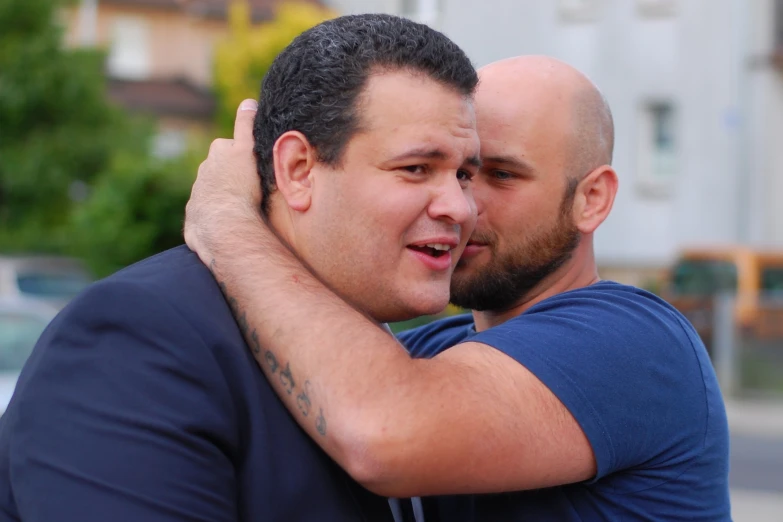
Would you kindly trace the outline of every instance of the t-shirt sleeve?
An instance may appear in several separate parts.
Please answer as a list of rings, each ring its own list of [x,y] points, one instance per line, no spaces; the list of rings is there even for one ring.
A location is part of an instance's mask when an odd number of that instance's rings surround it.
[[[396,338],[408,351],[412,358],[431,358],[464,340],[472,331],[472,316],[467,313],[434,321],[428,324],[399,333]]]
[[[698,452],[706,423],[704,386],[693,344],[677,318],[669,311],[646,297],[632,294],[620,295],[606,292],[571,296],[564,294],[496,327],[477,334],[468,340],[486,344],[500,350],[523,365],[540,379],[572,413],[592,445],[597,462],[597,480],[619,469],[626,469],[642,463],[653,464],[688,457],[674,453],[688,447]],[[691,440],[673,440],[673,434]]]
[[[427,342],[428,336],[427,326],[420,327],[404,331],[397,334],[397,339],[407,350],[411,357],[416,358],[429,358],[435,355],[439,352]]]
[[[166,302],[139,287],[127,283],[103,282],[96,284],[61,313],[44,334],[26,366],[2,429],[11,438],[10,473],[20,517],[29,522],[61,521],[168,522],[187,520],[236,522],[236,470],[225,450],[231,445],[232,400],[225,379],[208,348],[189,322]]]

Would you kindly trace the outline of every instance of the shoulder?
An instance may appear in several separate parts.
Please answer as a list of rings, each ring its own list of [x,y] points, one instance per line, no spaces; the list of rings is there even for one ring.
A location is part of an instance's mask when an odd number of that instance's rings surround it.
[[[203,264],[195,253],[183,245],[165,251],[135,263],[109,276],[106,280],[117,283],[131,282],[138,286],[154,291],[164,297],[177,297],[189,287],[195,287],[199,289],[206,287],[218,288],[209,270]]]
[[[221,404],[214,409],[229,409],[233,388],[226,374],[231,368],[247,366],[244,347],[238,334],[235,341],[225,340],[219,343],[203,334],[205,330],[220,329],[210,322],[208,307],[200,306],[200,313],[190,313],[187,307],[204,300],[204,295],[189,302],[171,289],[186,285],[172,283],[165,268],[155,269],[155,258],[151,258],[95,283],[70,302],[55,318],[43,333],[20,375],[16,395],[29,406],[33,401],[54,402],[67,391],[68,396],[100,399],[102,403],[113,404],[122,398],[122,394],[135,389],[135,394],[157,403],[172,402],[178,397],[190,407],[206,409],[209,404]],[[171,268],[172,272],[189,270],[181,264]],[[230,366],[224,362],[227,356],[237,359]]]
[[[190,325],[189,331],[200,332],[203,325],[213,323],[216,316],[226,321],[230,316],[217,284],[209,271],[188,247],[182,246],[166,251],[131,265],[91,285],[64,308],[53,322],[51,326],[66,324],[72,327],[84,324],[88,325],[107,320],[120,324],[132,324],[135,329],[154,329],[157,325],[168,330],[177,330],[177,326]],[[218,313],[218,309],[224,309],[222,314]]]
[[[423,326],[400,333],[397,337],[413,357],[422,358],[430,358],[463,341],[473,332],[473,320],[470,312],[460,315],[449,317],[435,321]]]
[[[603,281],[587,287],[573,290],[556,295],[537,304],[522,314],[495,328],[483,332],[478,336],[500,334],[507,330],[513,330],[523,334],[544,329],[566,336],[572,333],[580,336],[580,341],[584,343],[596,338],[623,338],[628,341],[655,342],[663,337],[678,339],[681,345],[688,345],[692,342],[699,342],[698,338],[678,311],[657,296],[641,289],[608,281]],[[592,332],[594,336],[584,337],[585,332]],[[642,332],[653,337],[642,337]]]
[[[644,290],[611,282],[600,283],[561,294],[544,301],[505,323],[475,335],[470,340],[500,350],[524,366],[546,385],[574,415],[593,445],[599,468],[598,476],[646,462],[653,466],[656,457],[669,463],[686,454],[685,461],[695,458],[703,446],[711,406],[721,408],[720,398],[710,391],[718,388],[702,343],[690,326],[671,306]]]
[[[522,363],[559,373],[567,369],[574,372],[574,380],[588,382],[599,377],[628,384],[632,378],[643,378],[645,383],[654,377],[659,384],[678,389],[685,387],[696,390],[703,385],[702,365],[708,361],[703,344],[688,323],[668,304],[644,290],[611,282],[601,282],[592,286],[563,293],[541,302],[522,314],[488,330],[476,334],[468,340],[494,347]]]
[[[199,374],[221,372],[221,366],[215,361],[225,357],[215,349],[219,345],[237,344],[239,354],[244,354],[244,349],[229,310],[209,272],[190,251],[183,247],[171,250],[142,261],[93,284],[70,302],[54,319],[44,332],[30,358],[28,374],[34,367],[68,365],[77,359],[91,365],[116,365],[120,377],[134,375],[129,371],[120,371],[136,365],[140,369],[156,364],[177,364],[184,373]],[[227,331],[237,337],[233,343],[219,340],[228,336]]]
[[[596,310],[610,312],[647,311],[648,313],[669,315],[676,311],[670,304],[651,293],[640,288],[604,280],[589,286],[561,293],[543,301],[530,309],[527,313],[534,313],[553,309],[563,305],[583,305],[595,307]]]
[[[232,375],[227,375],[217,360],[228,344],[208,343],[195,325],[201,317],[182,312],[182,295],[173,291],[185,281],[173,284],[168,281],[177,271],[188,272],[182,256],[175,253],[144,261],[92,285],[69,304],[47,328],[20,375],[16,390],[2,421],[6,447],[12,447],[9,466],[15,479],[16,497],[44,519],[53,520],[64,502],[41,503],[40,490],[66,490],[77,515],[72,519],[107,519],[94,513],[120,512],[126,520],[161,520],[164,512],[180,519],[198,511],[208,520],[229,520],[235,512],[235,461],[249,417]],[[173,480],[189,486],[187,491],[170,488]],[[190,279],[198,287],[197,278]]]
[[[193,319],[186,316],[156,289],[127,277],[111,277],[96,282],[70,302],[55,318],[41,336],[22,374],[22,381],[26,380],[28,373],[41,379],[41,371],[56,372],[58,368],[74,365],[77,361],[85,367],[79,369],[80,374],[100,367],[122,379],[138,374],[131,369],[141,370],[161,364],[170,364],[174,361],[188,357],[193,364],[202,358],[209,351],[195,327]],[[193,370],[194,364],[185,365]]]

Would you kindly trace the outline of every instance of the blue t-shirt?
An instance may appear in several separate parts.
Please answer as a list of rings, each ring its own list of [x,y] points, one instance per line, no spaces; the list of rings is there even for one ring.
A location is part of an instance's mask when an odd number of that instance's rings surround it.
[[[532,491],[489,495],[467,495],[426,500],[437,505],[441,520],[478,522],[519,520],[548,521],[731,521],[728,482],[729,435],[725,408],[712,365],[701,340],[684,317],[662,299],[640,289],[607,281],[547,298],[520,315],[498,326],[476,334],[470,314],[449,318],[400,334],[399,338],[414,357],[432,357],[462,341],[485,343],[513,358],[537,376],[573,414],[591,443],[597,463],[597,474],[592,480],[582,483]]]

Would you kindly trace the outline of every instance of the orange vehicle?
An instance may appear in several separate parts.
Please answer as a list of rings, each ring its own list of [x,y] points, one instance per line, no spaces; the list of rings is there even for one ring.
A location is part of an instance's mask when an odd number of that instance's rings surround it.
[[[738,246],[733,247],[690,249],[683,251],[672,268],[663,297],[669,301],[691,321],[707,345],[711,344],[714,303],[715,297],[724,292],[734,296],[733,319],[741,334],[762,338],[783,338],[783,251],[764,250]]]

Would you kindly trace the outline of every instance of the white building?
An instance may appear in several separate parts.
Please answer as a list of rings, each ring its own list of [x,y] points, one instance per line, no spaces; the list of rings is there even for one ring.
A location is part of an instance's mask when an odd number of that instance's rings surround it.
[[[783,195],[783,80],[781,62],[772,59],[783,42],[783,0],[334,0],[329,3],[341,13],[388,12],[408,16],[439,28],[461,46],[478,66],[517,54],[545,54],[560,58],[587,74],[605,93],[613,109],[617,134],[614,163],[622,183],[613,214],[597,235],[597,254],[604,269],[625,280],[621,272],[666,266],[683,246],[743,243],[783,246],[783,205],[776,204]]]

